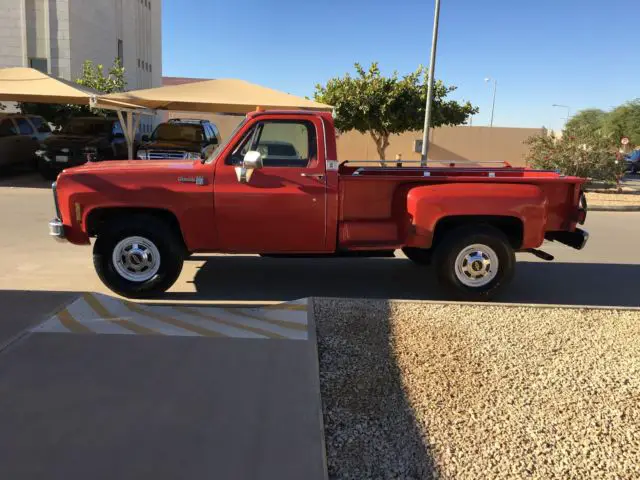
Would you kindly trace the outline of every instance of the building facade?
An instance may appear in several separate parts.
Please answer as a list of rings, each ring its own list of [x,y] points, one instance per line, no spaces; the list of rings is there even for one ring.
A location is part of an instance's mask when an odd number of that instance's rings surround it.
[[[161,85],[162,63],[161,28],[161,0],[0,0],[0,68],[18,66],[35,68],[46,73],[72,81],[81,75],[84,61],[91,60],[108,68],[116,58],[120,58],[126,71],[127,89],[151,88]],[[142,131],[149,129],[149,125],[143,125]]]

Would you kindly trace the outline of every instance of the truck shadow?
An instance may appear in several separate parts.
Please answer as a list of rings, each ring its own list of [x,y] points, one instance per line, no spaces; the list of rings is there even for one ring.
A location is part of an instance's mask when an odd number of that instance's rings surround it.
[[[388,301],[318,299],[313,302],[317,336],[319,373],[327,464],[329,478],[402,478],[423,479],[438,478],[433,453],[429,447],[428,436],[406,391],[406,382],[393,335],[393,312]]]
[[[253,256],[212,256],[193,258],[199,260],[206,260],[193,279],[196,291],[168,293],[164,298],[168,300],[265,301],[286,301],[310,296],[329,297],[373,298],[423,300],[448,300],[438,287],[431,269],[417,266],[405,259],[396,258],[354,259],[276,259]],[[514,281],[496,301],[507,302],[606,306],[640,306],[637,276],[640,271],[640,265],[583,263],[535,262],[519,261]]]

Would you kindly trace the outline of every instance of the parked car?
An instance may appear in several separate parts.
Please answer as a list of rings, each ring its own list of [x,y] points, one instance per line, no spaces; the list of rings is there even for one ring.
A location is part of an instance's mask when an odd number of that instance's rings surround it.
[[[49,125],[42,117],[34,115],[10,114],[0,115],[0,167],[4,167],[22,165],[27,165],[33,169],[36,165],[36,152],[41,142],[45,140],[51,133],[51,129]]]
[[[114,118],[92,117],[77,117],[69,120],[60,130],[55,132],[40,144],[40,149],[36,152],[38,156],[38,170],[45,179],[54,180],[63,169],[84,164],[88,161],[98,161],[120,159],[127,159],[128,153],[126,141],[120,122]]]
[[[627,164],[626,167],[626,171],[635,174],[640,173],[640,148],[626,155],[624,158]]]
[[[220,143],[221,139],[217,128],[214,124],[206,120],[173,119],[158,125],[150,137],[142,136],[142,143],[136,157],[143,160],[166,159],[200,159],[207,158]]]
[[[546,238],[582,250],[589,235],[577,226],[584,223],[587,215],[583,187],[585,179],[552,172],[509,167],[423,167],[405,168],[350,165],[338,162],[333,120],[329,112],[250,112],[229,139],[204,161],[178,160],[120,162],[65,169],[52,188],[57,217],[49,223],[50,235],[80,245],[90,245],[90,237],[95,237],[93,261],[98,275],[108,288],[126,297],[146,297],[161,294],[177,280],[186,257],[195,252],[216,252],[278,256],[389,256],[398,248],[419,266],[433,263],[435,275],[450,295],[467,300],[489,300],[508,284],[514,274],[517,252],[527,252],[549,261],[554,257],[538,249]]]

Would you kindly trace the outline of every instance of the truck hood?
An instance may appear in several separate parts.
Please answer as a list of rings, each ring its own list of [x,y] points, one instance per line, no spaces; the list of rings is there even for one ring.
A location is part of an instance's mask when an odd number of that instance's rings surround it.
[[[143,144],[140,148],[144,150],[183,150],[188,151],[199,152],[202,146],[199,142],[177,141],[156,141]]]
[[[90,162],[78,167],[67,170],[71,173],[88,173],[133,172],[164,171],[187,170],[193,169],[197,165],[201,165],[201,160],[124,160],[120,161]]]
[[[64,148],[62,147],[75,148],[82,147],[96,144],[102,142],[107,142],[108,138],[101,136],[78,135],[54,134],[46,138],[43,143],[47,148]]]

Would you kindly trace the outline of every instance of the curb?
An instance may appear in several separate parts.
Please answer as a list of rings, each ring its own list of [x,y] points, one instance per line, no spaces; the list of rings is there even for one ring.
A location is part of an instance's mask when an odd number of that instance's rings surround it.
[[[624,206],[597,206],[589,205],[588,211],[602,211],[607,212],[605,211],[614,212],[640,212],[640,205]]]

